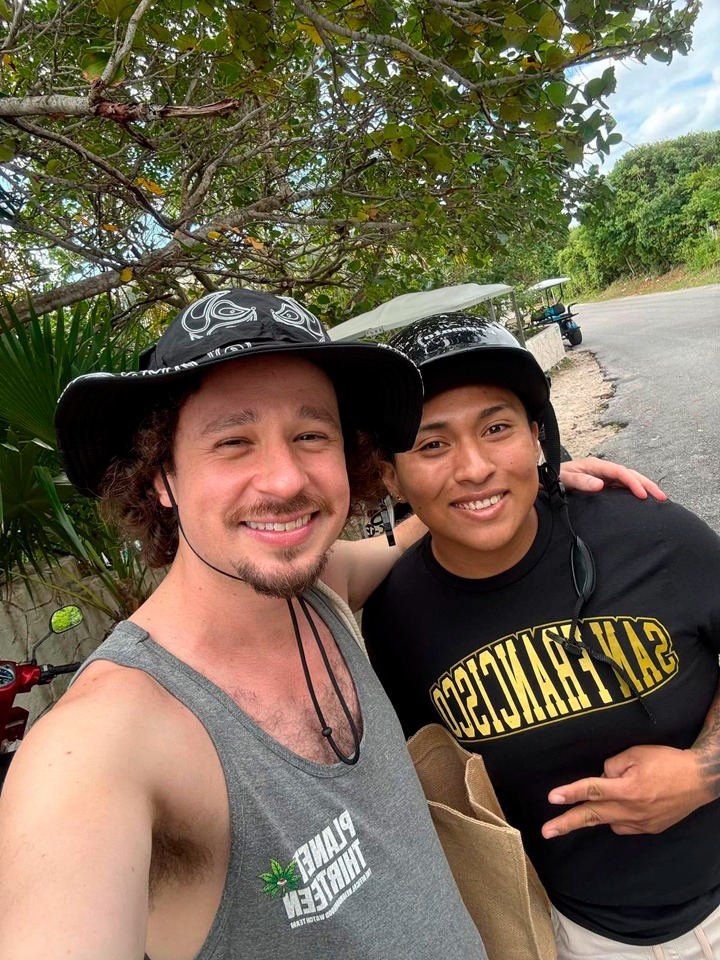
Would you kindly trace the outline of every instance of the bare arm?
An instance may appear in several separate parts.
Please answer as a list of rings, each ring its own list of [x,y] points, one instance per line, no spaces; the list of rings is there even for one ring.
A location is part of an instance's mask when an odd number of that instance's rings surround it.
[[[395,528],[396,547],[390,548],[384,536],[357,541],[336,541],[322,580],[346,600],[353,611],[359,610],[406,550],[427,532],[425,525],[412,515]],[[595,456],[563,463],[559,475],[568,489],[591,492],[603,489],[605,485],[628,487],[637,498],[645,499],[648,493],[661,500],[668,499],[653,481],[633,470]]]
[[[324,582],[348,601],[350,608],[355,611],[361,609],[366,600],[382,581],[403,553],[427,532],[425,525],[415,516],[411,516],[395,527],[394,531],[396,543],[395,547],[390,547],[384,535],[357,541],[337,541],[332,549],[327,568],[322,578]]]
[[[549,795],[550,803],[578,805],[543,825],[543,836],[548,839],[566,834],[578,828],[609,824],[614,833],[624,835],[662,832],[686,817],[695,810],[720,796],[720,685],[699,735],[691,748],[683,750],[661,745],[647,745],[634,747],[606,760],[603,778],[589,778],[556,788]]]
[[[3,906],[4,934],[0,939],[0,960],[141,960],[145,952],[152,828],[151,804],[141,779],[136,776],[138,750],[125,757],[103,745],[103,736],[119,719],[112,710],[87,709],[79,698],[58,706],[32,730],[11,766],[0,802],[0,902]]]

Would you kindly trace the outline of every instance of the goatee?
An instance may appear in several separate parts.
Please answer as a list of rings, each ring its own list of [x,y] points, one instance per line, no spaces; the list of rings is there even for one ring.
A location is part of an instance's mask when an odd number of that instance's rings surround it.
[[[278,599],[290,599],[301,594],[315,585],[328,561],[328,552],[324,552],[311,566],[301,570],[288,569],[278,572],[265,572],[249,561],[239,561],[234,564],[235,573],[260,595]],[[297,555],[297,551],[290,549],[281,553],[281,560],[289,565]]]

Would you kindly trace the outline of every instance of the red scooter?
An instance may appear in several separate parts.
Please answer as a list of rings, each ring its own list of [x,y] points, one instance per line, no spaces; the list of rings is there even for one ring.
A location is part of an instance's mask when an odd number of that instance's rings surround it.
[[[51,615],[48,633],[34,646],[29,662],[21,663],[0,659],[0,790],[15,751],[19,746],[25,734],[29,715],[28,709],[13,704],[17,695],[28,693],[34,686],[47,684],[59,675],[75,673],[80,666],[79,662],[64,664],[56,666],[49,664],[37,665],[36,654],[38,649],[51,635],[64,633],[80,624],[84,617],[78,606],[70,605],[58,609]]]

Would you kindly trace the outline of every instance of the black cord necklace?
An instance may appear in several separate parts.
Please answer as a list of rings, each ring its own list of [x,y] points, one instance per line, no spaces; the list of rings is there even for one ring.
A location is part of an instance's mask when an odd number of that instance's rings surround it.
[[[348,722],[353,740],[353,752],[347,757],[338,746],[333,736],[333,730],[327,723],[317,698],[310,674],[292,599],[288,599],[287,602],[295,633],[302,665],[307,685],[321,728],[322,734],[340,761],[348,765],[354,765],[359,760],[360,750],[360,740],[359,731],[333,671],[323,643],[303,596],[298,596],[298,602],[310,627],[322,657],[327,673],[344,714]]]
[[[358,762],[360,754],[360,737],[356,724],[336,678],[320,636],[307,604],[302,596],[297,596],[297,600],[309,625],[320,652],[325,668],[341,707],[349,725],[353,741],[353,752],[348,757],[343,753],[335,741],[332,728],[328,726],[316,695],[310,672],[292,599],[286,599],[297,643],[304,675],[310,696],[319,721],[322,735],[340,761],[348,765],[353,765]],[[229,578],[245,583],[243,578],[215,566],[198,553],[188,539],[181,522],[177,503],[170,487],[164,467],[160,466],[160,472],[175,518],[180,533],[194,555],[210,569]]]

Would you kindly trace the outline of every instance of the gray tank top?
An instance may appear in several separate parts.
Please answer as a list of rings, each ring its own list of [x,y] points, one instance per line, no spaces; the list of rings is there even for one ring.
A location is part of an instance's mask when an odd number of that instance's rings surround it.
[[[143,670],[192,711],[206,729],[218,753],[226,779],[231,819],[231,846],[229,864],[220,906],[196,960],[272,960],[282,956],[300,960],[399,960],[487,960],[481,938],[463,904],[441,848],[394,712],[362,651],[348,630],[347,607],[341,615],[325,587],[310,591],[305,598],[333,633],[354,680],[363,717],[361,755],[357,765],[316,764],[289,751],[264,732],[219,688],[155,642],[142,629],[129,622],[122,622],[82,667],[99,658]]]

